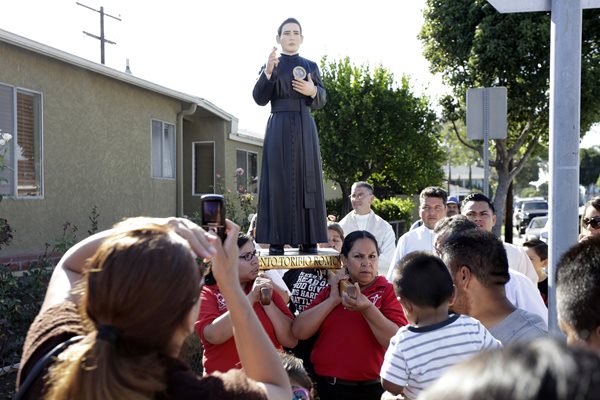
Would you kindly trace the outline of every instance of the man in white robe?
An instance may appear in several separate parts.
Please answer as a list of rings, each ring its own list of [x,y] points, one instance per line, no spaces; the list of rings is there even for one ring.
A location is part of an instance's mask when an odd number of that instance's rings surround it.
[[[415,251],[425,251],[434,254],[434,245],[435,237],[433,229],[438,221],[446,216],[446,207],[447,195],[446,191],[438,187],[427,187],[421,191],[419,198],[420,203],[419,208],[419,215],[424,224],[409,231],[400,237],[386,276],[390,282],[392,279],[394,269],[399,261],[406,255]]]
[[[361,181],[356,182],[352,185],[350,198],[352,204],[353,210],[344,217],[339,223],[343,229],[345,237],[352,232],[359,230],[366,230],[375,236],[380,250],[379,261],[380,268],[389,265],[395,249],[395,234],[391,225],[372,211],[371,206],[374,199],[373,188],[369,183]]]

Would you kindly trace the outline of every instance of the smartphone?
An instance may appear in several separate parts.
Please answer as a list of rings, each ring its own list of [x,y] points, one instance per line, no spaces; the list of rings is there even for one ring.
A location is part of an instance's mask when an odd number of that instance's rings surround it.
[[[201,225],[204,230],[213,232],[216,234],[224,241],[226,237],[225,212],[225,201],[223,196],[218,194],[207,194],[201,196]]]

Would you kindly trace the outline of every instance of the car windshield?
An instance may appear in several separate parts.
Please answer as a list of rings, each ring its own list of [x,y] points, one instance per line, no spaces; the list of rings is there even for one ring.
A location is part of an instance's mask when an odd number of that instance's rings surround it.
[[[548,206],[547,202],[541,202],[543,201],[537,202],[538,201],[534,202],[530,202],[524,203],[522,207],[523,211],[535,210],[547,210]]]
[[[544,217],[542,218],[534,218],[531,222],[529,227],[532,228],[542,228],[545,226],[547,219],[548,218]]]

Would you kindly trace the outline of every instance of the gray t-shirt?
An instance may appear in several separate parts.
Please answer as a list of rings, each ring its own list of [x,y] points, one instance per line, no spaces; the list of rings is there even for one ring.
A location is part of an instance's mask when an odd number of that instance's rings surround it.
[[[503,320],[489,329],[489,332],[505,346],[511,343],[531,341],[537,338],[546,336],[548,331],[547,323],[538,315],[518,308]]]

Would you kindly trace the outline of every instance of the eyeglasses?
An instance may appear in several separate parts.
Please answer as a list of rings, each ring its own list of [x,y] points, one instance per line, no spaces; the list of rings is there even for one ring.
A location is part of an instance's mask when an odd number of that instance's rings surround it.
[[[589,218],[585,218],[582,220],[583,224],[583,225],[586,229],[589,225],[590,226],[594,229],[600,229],[600,216],[596,216]]]
[[[360,200],[365,197],[370,196],[370,193],[354,193],[350,195],[349,194],[349,198],[355,200]]]
[[[246,261],[251,261],[253,257],[254,257],[257,255],[257,251],[255,249],[254,251],[243,254],[239,256],[239,259],[243,259]]]
[[[305,387],[292,386],[292,391],[293,395],[292,400],[311,400],[310,393]]]

